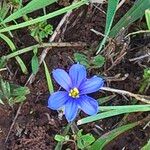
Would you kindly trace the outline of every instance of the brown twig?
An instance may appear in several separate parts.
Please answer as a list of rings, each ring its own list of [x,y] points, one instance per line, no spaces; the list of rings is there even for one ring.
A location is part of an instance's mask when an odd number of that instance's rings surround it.
[[[50,37],[49,42],[53,42],[55,40],[56,36],[60,34],[60,30],[61,28],[64,24],[67,19],[68,19],[72,12],[69,12],[65,14],[59,23],[52,36]],[[45,48],[42,52],[40,56],[39,66],[40,65],[41,65],[45,58],[47,54],[51,49],[52,48]],[[30,84],[34,81],[35,75],[32,73],[29,78],[27,82],[28,83]]]
[[[150,96],[141,95],[132,93],[128,91],[115,89],[113,88],[106,87],[102,87],[101,90],[108,91],[116,93],[123,95],[126,95],[134,98],[144,103],[150,104]]]
[[[20,113],[20,111],[23,105],[23,104],[22,102],[19,106],[19,107],[15,116],[11,125],[8,133],[5,140],[5,144],[7,142],[10,134],[13,128],[18,117]]]
[[[120,62],[124,57],[127,53],[126,51],[127,45],[125,42],[121,51],[115,60],[114,62],[112,59],[112,64],[105,72],[105,73],[109,71],[115,67],[116,65],[120,63]]]
[[[129,59],[130,62],[139,60],[143,59],[147,57],[150,57],[150,53],[143,55],[135,58]]]
[[[104,79],[109,82],[116,81],[123,81],[127,79],[129,75],[128,73],[126,74],[122,77],[119,76],[122,74],[117,74],[113,77],[105,77]]]

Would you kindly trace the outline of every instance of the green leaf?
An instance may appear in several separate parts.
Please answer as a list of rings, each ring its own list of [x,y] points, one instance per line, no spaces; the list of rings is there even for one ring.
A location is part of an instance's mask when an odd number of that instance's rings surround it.
[[[79,53],[74,53],[74,59],[78,64],[78,62],[83,65],[87,67],[88,69],[89,65],[89,62],[87,56],[83,54]]]
[[[140,150],[150,150],[150,139],[146,145],[144,145],[144,147]]]
[[[13,90],[11,96],[24,96],[30,93],[30,91],[28,87],[19,87],[14,89]]]
[[[110,32],[110,31],[113,21],[115,15],[119,0],[108,0],[108,5],[107,12],[106,21],[105,32],[105,36],[100,44],[100,45],[98,49],[96,54],[98,54],[101,50],[106,42],[107,39]]]
[[[81,60],[88,61],[87,56],[83,54],[79,53],[74,53],[74,58],[76,62],[80,62],[83,61]]]
[[[100,106],[100,110],[102,113],[96,114],[98,115],[91,116],[78,120],[77,124],[79,125],[95,121],[106,118],[122,114],[128,113],[139,112],[143,112],[150,111],[150,105],[131,105],[127,106]],[[105,111],[106,112],[103,112],[101,111]]]
[[[147,91],[149,89],[150,85],[150,68],[146,68],[145,70],[144,68],[144,73],[143,78],[141,82],[141,87],[140,85],[139,93],[143,93]]]
[[[26,99],[26,97],[24,96],[20,96],[13,98],[12,96],[8,101],[9,105],[12,106],[17,103],[20,103],[25,101]]]
[[[101,55],[98,55],[94,57],[92,61],[92,65],[93,64],[98,67],[102,67],[103,66],[105,62],[105,58]]]
[[[148,28],[150,31],[150,9],[148,9],[145,11],[145,15]]]
[[[105,31],[105,35],[108,35],[110,31],[113,21],[115,15],[119,0],[108,0],[108,6],[107,11],[106,22]]]
[[[0,81],[1,85],[0,83],[0,103],[3,104],[10,104],[8,105],[12,106],[16,103],[23,102],[26,98],[25,96],[30,93],[29,88],[25,87],[23,87],[13,84],[8,83],[10,82],[4,81],[2,78]]]
[[[4,104],[1,98],[0,99],[0,104],[4,105]]]
[[[51,77],[47,66],[45,62],[46,61],[43,61],[44,65],[45,73],[47,81],[48,87],[50,93],[51,95],[54,91],[54,90]]]
[[[122,126],[115,129],[103,135],[98,139],[97,139],[91,147],[90,150],[98,150],[96,149],[101,150],[105,147],[103,146],[105,146],[114,139],[121,134],[132,128],[133,128],[138,125],[138,122],[134,123],[133,123]]]
[[[57,1],[55,0],[33,0],[30,2],[24,7],[18,10],[6,18],[3,22],[4,23],[6,23],[19,18],[27,14],[39,9],[47,6]]]
[[[92,134],[89,134],[89,133],[85,135],[82,134],[83,130],[82,129],[78,131],[77,136],[77,147],[81,149],[83,149],[91,145],[95,140],[95,139]]]
[[[1,89],[3,93],[3,96],[8,99],[10,95],[10,84],[8,82],[1,79]]]
[[[109,36],[111,37],[115,37],[122,28],[126,28],[127,27],[132,23],[143,16],[145,14],[145,10],[150,8],[150,0],[139,0],[137,1],[136,1],[133,7],[120,19],[118,23],[114,26],[110,32]]]
[[[32,69],[32,73],[35,74],[38,72],[39,68],[39,63],[37,55],[33,54],[35,55],[32,57],[31,63]]]
[[[59,142],[61,142],[65,141],[65,137],[61,135],[57,135],[59,134],[55,135],[54,139]]]
[[[83,135],[78,139],[77,140],[77,147],[81,149],[83,149],[91,145],[95,140],[95,139],[92,134],[85,134],[87,135]]]
[[[4,2],[0,2],[0,19],[3,20],[6,16],[10,8],[10,6],[5,2],[7,1],[2,1]]]

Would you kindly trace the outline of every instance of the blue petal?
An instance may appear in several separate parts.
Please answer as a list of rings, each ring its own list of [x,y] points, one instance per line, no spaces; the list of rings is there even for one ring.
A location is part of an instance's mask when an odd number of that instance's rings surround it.
[[[82,95],[84,96],[81,96],[78,102],[79,106],[81,109],[82,110],[83,110],[86,114],[91,115],[97,114],[98,110],[98,102],[94,99],[86,95]]]
[[[57,69],[52,72],[53,74],[53,76],[57,83],[66,90],[69,91],[70,91],[70,89],[72,85],[71,79],[68,74],[67,72],[62,69]]]
[[[48,102],[48,107],[54,110],[56,110],[63,106],[69,98],[68,93],[68,92],[63,91],[59,91],[54,93],[49,97]]]
[[[68,122],[70,122],[74,120],[77,115],[78,109],[77,101],[74,99],[70,98],[65,105],[65,115]]]
[[[70,76],[72,80],[73,86],[78,88],[82,82],[82,81],[86,79],[86,68],[82,65],[78,64],[74,64],[74,66],[73,64],[69,71],[69,76]]]
[[[90,79],[87,79],[86,81],[82,83],[79,89],[80,90],[80,94],[87,94],[95,92],[99,90],[104,84],[104,80],[102,78],[95,76]]]

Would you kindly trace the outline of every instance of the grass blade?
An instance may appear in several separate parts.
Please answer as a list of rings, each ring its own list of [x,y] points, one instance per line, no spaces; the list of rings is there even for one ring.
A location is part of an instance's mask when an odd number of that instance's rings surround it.
[[[14,44],[8,37],[3,34],[0,34],[0,36],[8,45],[12,51],[13,53],[16,49],[16,48]],[[18,56],[15,57],[15,58],[20,66],[21,69],[24,74],[27,74],[28,72],[28,71],[24,63],[20,57]]]
[[[150,139],[146,145],[144,145],[144,147],[140,150],[150,150]]]
[[[9,5],[8,6],[5,0],[4,2],[0,2],[0,19],[3,20],[7,14],[10,8]]]
[[[35,55],[32,57],[31,64],[32,68],[32,72],[34,75],[38,72],[39,68],[39,63],[37,55]]]
[[[102,119],[118,115],[127,113],[140,112],[150,111],[150,105],[131,105],[127,106],[101,106],[100,109],[101,111],[105,111],[105,112],[100,113],[96,115],[87,117],[82,119],[78,120],[77,124],[79,125],[91,122]]]
[[[145,10],[149,8],[150,8],[150,0],[137,0],[139,1],[135,2],[134,6],[120,19],[118,23],[114,26],[110,32],[109,36],[111,37],[115,37],[119,31],[123,28],[125,28],[135,21],[140,18],[145,14]]]
[[[95,150],[97,149],[102,150],[104,147],[105,146],[114,139],[121,134],[132,128],[133,128],[138,125],[138,122],[136,122],[134,123],[128,124],[117,128],[103,135],[98,139],[97,139],[91,147],[91,150]]]
[[[145,11],[145,15],[148,28],[150,31],[150,9],[148,9]]]
[[[119,0],[108,0],[108,6],[106,20],[105,32],[105,36],[100,44],[100,45],[96,54],[98,54],[99,53],[106,42],[108,36],[112,25],[113,21],[116,11]]]
[[[51,77],[47,66],[45,62],[46,61],[43,61],[44,65],[45,73],[47,81],[48,87],[50,93],[51,95],[54,91],[54,90]]]
[[[47,6],[57,1],[58,0],[33,0],[30,2],[24,7],[18,10],[12,14],[3,21],[3,23],[6,23],[19,18],[27,14],[39,9]]]

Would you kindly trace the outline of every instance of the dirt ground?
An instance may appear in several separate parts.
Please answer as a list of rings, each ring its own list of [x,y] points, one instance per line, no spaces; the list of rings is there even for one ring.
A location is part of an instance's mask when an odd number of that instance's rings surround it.
[[[27,86],[30,88],[30,93],[22,107],[13,129],[6,144],[5,141],[6,137],[17,111],[19,105],[15,105],[12,109],[4,106],[0,106],[0,150],[53,150],[56,145],[54,138],[55,135],[61,133],[62,129],[67,123],[64,117],[60,121],[58,118],[58,113],[47,108],[47,102],[49,95],[43,66],[42,65],[33,83]],[[106,15],[102,12],[94,7],[89,6],[85,6],[73,12],[70,18],[64,34],[59,35],[55,40],[61,39],[64,42],[85,42],[88,47],[76,47],[54,48],[46,55],[46,61],[49,71],[55,68],[63,68],[67,70],[72,63],[73,55],[76,52],[86,53],[88,57],[94,56],[98,44],[102,37],[94,33],[89,29],[94,29],[102,33],[104,32]],[[117,43],[110,42],[107,51],[102,53],[106,58],[106,63],[104,67],[100,69],[94,69],[90,70],[88,75],[101,74],[106,80],[105,85],[113,88],[122,89],[132,92],[137,93],[140,87],[140,83],[142,79],[143,68],[138,63],[130,62],[129,59],[136,57],[137,52],[149,45],[149,37],[137,36],[129,40],[125,50],[126,54],[123,58],[119,60],[115,66],[111,68],[111,62],[108,56],[110,47],[114,46],[114,53],[118,54],[114,59],[119,56],[119,51],[123,50],[124,42]],[[142,124],[119,136],[104,149],[107,150],[139,150],[144,145],[145,145],[150,136],[150,127],[143,129],[146,124]],[[101,126],[104,130],[98,133],[102,135],[114,129],[122,119],[123,115],[102,120],[81,126],[78,127],[83,129],[85,133],[91,132],[97,139],[100,135],[95,132],[95,125]],[[24,85],[28,79],[29,75],[23,75],[14,59],[13,59],[8,62],[7,66],[12,72],[5,71],[1,73],[1,76],[12,83]],[[36,43],[33,38],[29,34],[27,28],[12,32],[15,36],[14,41],[18,48],[25,47]],[[119,95],[104,105],[122,105],[131,104],[131,101]],[[131,114],[127,122],[132,122],[140,120],[148,115],[147,113],[141,113]],[[127,3],[117,12],[116,21],[133,5],[132,1]],[[27,67],[31,70],[31,66],[30,62],[33,54],[28,52],[20,57],[28,64]],[[0,56],[10,53],[8,48],[3,41],[0,41]],[[142,19],[131,26],[126,32],[133,31],[140,26]],[[127,78],[123,80],[118,80],[115,78],[111,82],[108,77],[114,77],[119,73],[121,78],[128,74]],[[62,16],[52,19],[50,22],[56,27]],[[107,96],[112,93],[106,92],[102,92],[92,96],[96,98],[102,96]],[[63,3],[49,8],[50,10],[55,8],[62,7]],[[69,148],[74,149],[74,145],[65,145],[64,149]],[[54,82],[55,91],[60,87]],[[103,5],[101,9],[106,10],[106,5]],[[86,115],[82,113],[78,118],[81,118]],[[142,62],[142,64],[147,65],[147,62]],[[45,42],[49,41],[45,38]],[[150,91],[147,91],[146,96]]]

